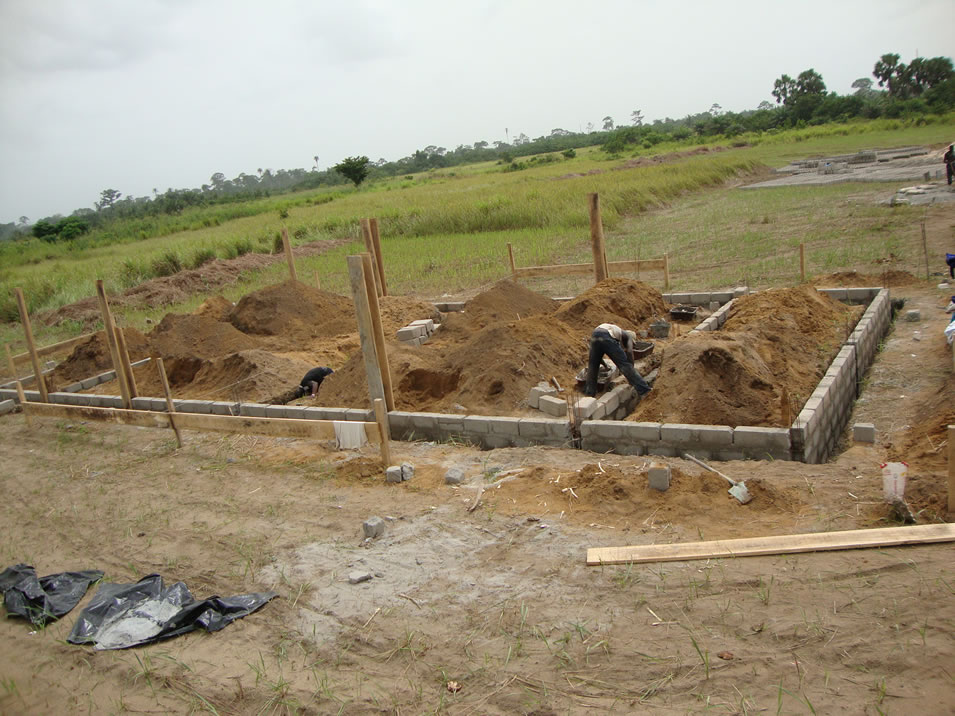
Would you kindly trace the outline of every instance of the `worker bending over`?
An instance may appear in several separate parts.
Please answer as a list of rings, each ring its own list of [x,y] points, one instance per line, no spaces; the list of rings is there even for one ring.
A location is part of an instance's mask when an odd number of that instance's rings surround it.
[[[321,384],[326,377],[334,372],[331,368],[325,367],[315,367],[307,372],[301,381],[297,389],[299,397],[309,394],[312,398],[316,395]]]
[[[590,397],[596,397],[598,372],[603,356],[607,355],[636,390],[640,398],[651,391],[651,387],[636,370],[634,366],[634,343],[637,337],[633,331],[626,331],[613,324],[605,323],[599,325],[594,331],[590,340],[589,357],[585,394]]]

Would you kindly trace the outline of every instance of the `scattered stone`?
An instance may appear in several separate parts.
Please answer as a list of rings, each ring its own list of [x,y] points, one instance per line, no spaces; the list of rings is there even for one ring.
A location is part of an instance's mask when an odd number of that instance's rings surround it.
[[[866,423],[857,423],[853,425],[853,439],[858,442],[875,443],[876,437],[876,430],[874,424]]]
[[[727,660],[734,660],[734,653],[727,651],[720,651],[717,655],[720,659]]]
[[[463,470],[457,467],[453,467],[448,469],[445,475],[445,480],[446,484],[455,485],[462,484],[465,480],[465,475]]]
[[[401,466],[389,466],[386,470],[386,482],[399,483],[403,481],[403,471]]]
[[[401,464],[400,468],[401,480],[404,481],[410,480],[414,475],[414,466],[410,463],[406,462]]]
[[[921,318],[920,311],[915,309],[906,311],[904,316],[904,320],[911,322],[918,322]]]
[[[669,465],[655,462],[650,465],[648,472],[648,481],[651,488],[660,491],[667,491],[670,485],[671,473]]]
[[[381,572],[375,572],[374,574],[375,578],[383,578],[384,574]]]
[[[366,538],[376,538],[384,534],[385,530],[385,522],[378,516],[367,519],[363,524],[363,530]]]
[[[541,518],[534,516],[530,516],[526,518],[528,523],[529,522],[539,522]]]
[[[354,571],[348,574],[348,580],[350,584],[358,584],[373,579],[372,573],[368,572]]]

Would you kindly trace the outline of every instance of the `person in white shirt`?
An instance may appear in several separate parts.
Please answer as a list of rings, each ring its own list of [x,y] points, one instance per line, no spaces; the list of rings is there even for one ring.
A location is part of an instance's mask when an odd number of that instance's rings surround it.
[[[633,356],[636,337],[634,331],[625,331],[615,324],[603,323],[595,329],[590,340],[588,367],[585,396],[596,397],[598,372],[603,356],[607,355],[636,390],[640,398],[651,391],[651,387],[635,369]]]

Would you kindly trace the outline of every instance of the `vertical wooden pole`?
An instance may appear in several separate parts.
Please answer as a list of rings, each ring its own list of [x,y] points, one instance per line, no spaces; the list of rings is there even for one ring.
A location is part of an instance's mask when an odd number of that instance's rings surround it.
[[[11,380],[15,381],[18,377],[17,371],[14,359],[11,351],[9,345],[5,343],[4,346],[7,360],[8,368],[10,372]]]
[[[800,255],[800,267],[801,283],[805,283],[806,281],[805,251],[805,247],[804,243],[800,243],[799,247]]]
[[[366,371],[368,385],[371,400],[380,399],[385,400],[383,383],[375,349],[374,332],[368,301],[368,290],[365,284],[362,256],[350,256],[346,258],[353,299],[356,311],[361,349]]]
[[[40,396],[42,402],[48,402],[48,395],[44,376],[43,376],[35,344],[30,321],[24,296],[21,288],[15,288],[16,299],[21,320],[24,331],[28,349],[33,367],[37,386]],[[12,378],[17,379],[16,374]]]
[[[182,448],[182,441],[180,431],[176,425],[174,416],[175,412],[175,408],[162,358],[160,356],[157,361],[159,375],[167,405],[167,411],[169,415],[170,426],[174,432],[179,447]]]
[[[297,282],[297,278],[292,250],[289,239],[287,228],[283,227],[281,232],[283,247],[286,257],[289,269],[290,277],[293,282]]]
[[[369,221],[374,248],[374,252],[373,256],[375,260],[381,285],[381,295],[384,296],[390,295],[388,293],[384,270],[382,253],[381,251],[380,238],[377,218],[372,217]]]
[[[664,287],[667,292],[670,288],[670,275],[669,266],[668,253],[664,253],[663,262],[664,260]]]
[[[371,231],[369,219],[363,217],[360,221],[360,225],[364,242],[366,247],[366,251],[373,256],[375,253],[374,244]],[[377,266],[377,261],[373,261],[373,270],[374,284],[378,296],[382,296],[382,290],[381,279],[378,273]]]
[[[317,270],[314,273],[315,284],[317,289],[321,290],[321,287],[319,274]]]
[[[512,245],[509,241],[507,245],[508,256],[511,274],[513,279],[515,272],[515,264]]]
[[[380,308],[377,294],[372,288],[372,279],[373,273],[372,258],[368,253],[362,254],[363,272],[368,297],[369,311],[372,321],[377,358],[385,396],[385,403],[388,410],[395,410],[391,376],[380,313]]]
[[[131,403],[126,375],[121,361],[115,335],[114,326],[102,279],[96,279],[96,289],[104,324],[104,331],[108,346],[114,371],[120,387],[124,408],[131,409]]]
[[[383,467],[387,469],[391,464],[390,441],[390,427],[387,414],[384,403],[381,399],[374,399],[374,411],[380,434],[380,451]]]
[[[948,513],[955,513],[955,425],[949,425],[947,428],[948,450]]]
[[[921,223],[921,232],[923,248],[923,252],[925,260],[926,266],[926,279],[930,278],[929,264],[928,259],[927,244],[925,223],[923,220]]]
[[[26,399],[24,390],[20,381],[16,381],[16,388],[21,408],[24,414],[26,424],[28,428],[32,428],[33,424],[32,419],[27,412],[25,407]]]
[[[595,277],[595,282],[598,283],[607,278],[607,268],[605,261],[604,239],[598,193],[592,193],[588,195],[589,201],[591,238]]]
[[[115,334],[117,342],[118,352],[121,361],[126,375],[131,398],[138,397],[138,391],[129,355],[124,333],[118,326],[114,326]]]

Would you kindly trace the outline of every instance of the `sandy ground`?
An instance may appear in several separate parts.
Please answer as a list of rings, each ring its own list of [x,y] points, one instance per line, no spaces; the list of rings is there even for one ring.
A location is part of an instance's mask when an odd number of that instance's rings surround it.
[[[881,498],[881,461],[906,458],[928,493],[944,485],[946,445],[937,438],[912,446],[909,436],[925,429],[925,408],[947,389],[930,420],[950,419],[952,357],[941,336],[949,290],[920,282],[892,290],[922,315],[917,323],[896,322],[873,368],[851,422],[873,422],[880,434],[876,445],[851,445],[826,465],[753,461],[720,463],[720,470],[749,484],[757,499],[743,507],[727,495],[723,481],[680,459],[671,459],[675,485],[665,494],[646,488],[647,459],[544,448],[480,451],[466,446],[395,442],[395,459],[415,464],[416,477],[401,485],[385,484],[375,449],[343,454],[320,442],[186,433],[183,449],[163,431],[44,419],[28,430],[21,415],[1,417],[3,564],[32,563],[41,575],[63,570],[102,568],[110,580],[131,581],[153,572],[184,581],[198,598],[274,589],[282,595],[255,614],[214,634],[197,633],[126,652],[96,652],[64,642],[78,611],[38,632],[17,618],[1,624],[0,709],[3,713],[129,712],[554,714],[615,711],[626,713],[951,713],[955,697],[955,572],[950,545],[601,568],[584,566],[586,548],[893,525]],[[387,520],[385,536],[363,541],[361,523],[375,514]],[[939,520],[938,499],[916,504],[920,523]],[[458,488],[443,484],[451,465],[463,468],[468,481]],[[375,575],[360,585],[347,580],[355,570]],[[481,484],[488,486],[476,511],[467,512]]]

